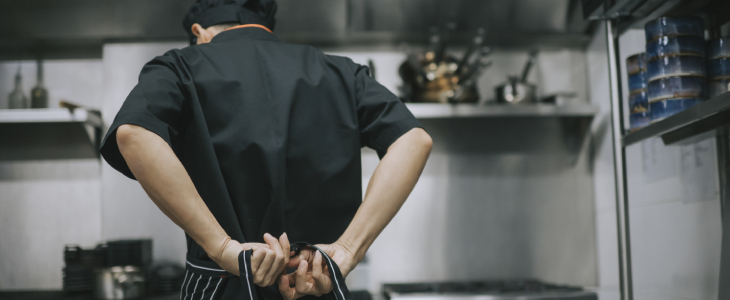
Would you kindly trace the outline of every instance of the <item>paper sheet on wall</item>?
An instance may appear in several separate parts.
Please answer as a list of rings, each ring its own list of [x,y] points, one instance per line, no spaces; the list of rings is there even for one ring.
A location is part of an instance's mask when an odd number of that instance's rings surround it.
[[[707,139],[694,144],[681,147],[681,180],[683,188],[683,203],[691,203],[715,199],[719,196],[719,188],[717,166],[715,151],[715,139]]]
[[[645,183],[649,183],[676,177],[678,174],[677,162],[679,158],[679,147],[669,146],[665,146],[660,138],[652,138],[644,141],[643,140],[641,145],[642,151],[642,160]]]

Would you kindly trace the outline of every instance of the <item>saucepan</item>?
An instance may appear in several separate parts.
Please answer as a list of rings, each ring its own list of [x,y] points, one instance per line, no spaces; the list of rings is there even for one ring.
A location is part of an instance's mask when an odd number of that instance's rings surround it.
[[[524,103],[532,103],[537,101],[536,92],[536,86],[527,82],[527,78],[530,70],[537,58],[537,50],[530,51],[530,56],[523,70],[521,78],[509,77],[507,82],[495,88],[496,99],[498,103],[509,103],[513,104]]]
[[[128,299],[138,299],[144,292],[145,280],[141,268],[133,266],[115,266],[115,267],[95,269],[95,281],[94,292],[95,298],[107,300]]]

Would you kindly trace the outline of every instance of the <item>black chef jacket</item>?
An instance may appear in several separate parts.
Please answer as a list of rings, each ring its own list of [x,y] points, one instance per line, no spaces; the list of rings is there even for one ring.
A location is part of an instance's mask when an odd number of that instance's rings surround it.
[[[220,33],[209,43],[170,51],[149,61],[141,71],[138,84],[129,95],[114,120],[99,150],[110,165],[130,178],[134,178],[116,144],[115,131],[121,124],[135,124],[157,134],[169,144],[182,163],[203,200],[228,235],[241,242],[263,242],[263,234],[267,232],[277,236],[286,231],[291,241],[306,241],[312,243],[333,243],[342,234],[352,219],[362,200],[361,146],[374,148],[381,157],[397,138],[420,124],[399,99],[367,74],[368,69],[343,57],[327,55],[310,46],[284,43],[262,28],[239,28]],[[211,261],[200,246],[187,236],[188,258]]]

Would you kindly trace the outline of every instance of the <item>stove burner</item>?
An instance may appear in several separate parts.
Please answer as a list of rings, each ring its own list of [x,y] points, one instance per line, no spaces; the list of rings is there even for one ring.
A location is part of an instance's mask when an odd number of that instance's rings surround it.
[[[580,292],[584,290],[579,287],[563,286],[545,283],[535,280],[504,280],[498,281],[452,282],[414,283],[396,284],[384,284],[383,289],[386,299],[390,300],[393,295],[404,296],[408,294],[421,294],[446,295],[498,295],[521,294],[560,293]]]

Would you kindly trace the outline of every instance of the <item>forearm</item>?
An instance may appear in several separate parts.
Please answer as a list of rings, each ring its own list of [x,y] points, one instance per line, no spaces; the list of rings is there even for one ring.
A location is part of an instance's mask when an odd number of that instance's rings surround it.
[[[117,131],[117,142],[121,153],[135,177],[152,200],[160,209],[167,216],[199,244],[213,260],[217,260],[222,255],[221,251],[226,248],[226,244],[230,242],[230,238],[219,224],[198,193],[191,179],[182,164],[167,143],[159,136],[141,127],[133,125],[121,125]]]
[[[432,140],[421,128],[416,128],[403,135],[390,146],[387,152],[375,170],[370,180],[362,203],[355,216],[343,235],[338,241],[351,251],[356,262],[362,261],[367,250],[377,237],[392,219],[406,200],[420,177],[431,150]]]

